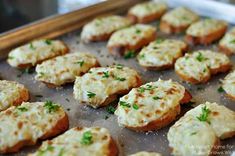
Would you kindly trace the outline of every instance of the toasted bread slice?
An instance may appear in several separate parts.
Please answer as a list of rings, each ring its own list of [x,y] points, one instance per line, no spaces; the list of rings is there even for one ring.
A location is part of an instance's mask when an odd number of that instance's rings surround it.
[[[103,41],[108,40],[112,33],[118,30],[128,26],[131,25],[131,21],[127,18],[115,15],[110,15],[108,16],[96,18],[90,22],[85,25],[81,33],[81,37],[82,41],[86,42],[99,41]]]
[[[57,57],[43,62],[43,63],[36,66],[36,70],[37,74],[35,77],[36,80],[41,81],[47,84],[56,86],[60,86],[66,83],[73,82],[75,81],[76,76],[81,76],[87,72],[88,72],[90,68],[100,66],[95,56],[87,53],[79,53],[75,52],[77,53],[72,53]]]
[[[106,128],[95,127],[85,128],[86,127],[82,128],[77,127],[69,130],[63,134],[51,140],[43,142],[42,146],[39,149],[39,150],[32,154],[27,155],[30,156],[37,156],[41,154],[42,152],[44,156],[59,156],[63,155],[70,156],[74,155],[83,156],[117,156],[118,154],[118,149],[115,142],[114,141]]]
[[[1,93],[0,100],[0,111],[1,111],[5,110],[11,106],[16,106],[21,104],[22,102],[30,100],[29,99],[29,92],[27,88],[23,85],[13,81],[0,80],[0,89]]]
[[[107,105],[116,99],[118,95],[122,95],[128,93],[133,87],[137,87],[141,85],[141,78],[138,73],[134,70],[130,68],[121,66],[122,65],[115,65],[117,66],[107,67],[92,68],[89,72],[85,74],[81,77],[77,77],[74,86],[74,98],[81,102],[96,108]]]
[[[58,105],[48,101],[49,102],[42,102],[24,103],[20,106],[13,106],[4,111],[0,112],[0,153],[7,153],[16,152],[24,146],[29,145],[34,145],[39,140],[43,140],[57,135],[65,131],[68,127],[69,122],[67,115],[62,108]]]
[[[219,44],[219,49],[223,52],[228,55],[231,55],[235,53],[235,27],[234,27],[227,33],[226,34],[220,41]]]
[[[217,145],[218,146],[220,145],[220,141],[213,129],[208,123],[199,121],[198,119],[190,115],[186,115],[179,119],[171,128],[170,128],[168,133],[167,136],[172,153],[172,155],[188,156],[197,155],[210,156],[215,154],[218,149]]]
[[[185,31],[192,23],[196,22],[199,18],[199,16],[195,13],[187,8],[183,7],[179,7],[170,11],[164,15],[163,16],[161,19],[160,26],[160,30],[165,33],[169,34],[180,33]]]
[[[121,98],[120,99],[118,106],[114,114],[117,115],[119,125],[124,126],[127,128],[137,131],[150,131],[159,129],[164,127],[172,122],[180,112],[180,108],[181,100],[186,103],[191,100],[191,96],[187,96],[189,94],[183,86],[176,82],[169,80],[168,81],[158,80],[158,81],[145,84],[138,88],[134,88],[126,95]],[[185,95],[189,99],[185,100]]]
[[[175,64],[175,70],[178,75],[184,80],[194,84],[204,83],[208,81],[211,77],[211,75],[215,75],[215,74],[223,72],[227,72],[231,67],[230,61],[228,57],[224,54],[207,50],[199,50],[192,53],[187,53],[185,56],[178,59]]]
[[[223,86],[222,84],[222,87],[228,96],[234,100],[235,100],[235,70],[233,71],[226,76],[222,82]]]
[[[225,33],[227,29],[227,23],[223,21],[219,20],[211,19],[204,19],[193,24],[187,29],[185,39],[189,44],[198,45],[196,44],[201,44],[206,45],[210,44],[215,41],[219,40]]]
[[[215,103],[206,102],[206,103],[200,105],[189,111],[185,114],[185,116],[190,115],[195,117],[202,121],[202,119],[200,119],[201,114],[205,113],[207,110],[207,120],[204,122],[208,122],[208,123],[213,129],[216,135],[221,139],[225,139],[231,137],[233,137],[235,134],[235,113],[234,111],[229,109],[222,105]]]
[[[107,47],[110,53],[114,55],[121,56],[122,56],[130,52],[134,53],[138,51],[139,49],[148,44],[156,38],[156,28],[153,27],[153,26],[141,24],[137,24],[130,27],[126,28],[125,28],[114,33],[112,35],[108,42]]]
[[[131,156],[162,156],[162,154],[154,152],[150,152],[142,151],[134,154],[128,155]]]
[[[135,23],[146,23],[151,22],[158,19],[166,12],[167,8],[167,7],[166,3],[162,2],[158,2],[150,1],[149,2],[145,2],[143,3],[137,4],[131,8],[129,9],[128,14],[128,18],[129,18]]]
[[[140,65],[149,70],[159,70],[164,69],[171,68],[173,67],[175,62],[179,57],[183,56],[184,52],[186,52],[188,48],[186,44],[183,41],[170,39],[167,39],[163,40],[159,39],[157,40],[152,42],[147,46],[143,48],[140,52],[137,57],[137,59]]]
[[[11,66],[21,68],[28,68],[40,63],[48,59],[61,55],[68,53],[69,50],[67,46],[62,41],[56,40],[40,39],[42,40],[36,40],[12,50],[8,55],[8,57],[7,61]]]

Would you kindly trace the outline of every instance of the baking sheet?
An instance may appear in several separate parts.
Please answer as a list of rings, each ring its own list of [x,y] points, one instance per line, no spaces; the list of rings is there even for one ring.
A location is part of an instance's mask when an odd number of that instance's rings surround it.
[[[44,101],[48,99],[60,103],[69,115],[70,128],[77,126],[97,126],[106,127],[110,132],[119,146],[120,156],[134,153],[142,150],[149,151],[155,151],[161,153],[166,156],[170,155],[170,151],[166,135],[170,127],[173,123],[167,127],[157,131],[145,133],[138,133],[118,126],[116,116],[108,114],[105,108],[95,109],[78,103],[73,97],[73,84],[65,85],[63,88],[53,89],[48,88],[43,84],[34,80],[35,73],[28,74],[11,67],[4,61],[0,61],[0,76],[2,79],[18,81],[26,86],[30,90],[31,96],[30,101]],[[202,103],[206,101],[215,102],[222,104],[235,111],[235,102],[226,97],[223,93],[216,92],[220,85],[220,79],[223,79],[226,74],[220,74],[212,78],[207,84],[201,85],[192,85],[182,82],[180,78],[175,74],[174,70],[156,71],[147,71],[139,66],[135,58],[126,60],[122,58],[116,58],[109,54],[106,48],[106,42],[93,43],[87,44],[81,43],[79,38],[80,30],[67,34],[59,38],[63,40],[68,45],[72,52],[88,52],[94,54],[100,62],[102,66],[112,65],[114,63],[119,63],[137,70],[141,75],[144,81],[145,82],[156,81],[160,78],[165,80],[172,79],[179,82],[189,90],[197,104]],[[235,138],[223,140],[222,143],[220,155],[232,155],[233,151],[235,154]],[[17,156],[22,156],[28,153],[35,151],[40,144],[24,148],[18,153],[8,155]],[[178,35],[164,35],[158,31],[158,38],[177,38],[182,39],[184,34]],[[191,48],[191,51],[198,49],[210,49],[217,50],[216,43],[211,46],[198,46]],[[182,106],[182,113],[189,109],[191,108],[187,106]],[[231,56],[231,60],[234,66],[235,64],[235,56]],[[158,22],[156,23],[152,23],[152,25],[157,26]]]

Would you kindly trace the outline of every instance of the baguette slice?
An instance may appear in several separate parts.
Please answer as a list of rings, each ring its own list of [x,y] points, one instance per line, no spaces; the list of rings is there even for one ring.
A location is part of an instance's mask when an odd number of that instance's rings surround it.
[[[217,137],[221,139],[224,139],[232,137],[235,135],[235,113],[234,111],[229,109],[222,105],[215,103],[206,102],[206,103],[200,105],[189,111],[185,114],[185,116],[190,115],[195,117],[193,118],[197,118],[201,116],[200,115],[206,112],[206,108],[209,111],[208,114],[207,120],[204,122],[207,122],[214,131]]]
[[[162,2],[158,2],[151,1],[147,2],[146,2],[138,4],[132,7],[128,12],[128,18],[129,18],[135,23],[148,23],[160,18],[166,11],[167,10],[167,6],[166,3]]]
[[[227,33],[226,34],[220,41],[219,44],[219,49],[223,52],[228,55],[231,55],[235,53],[235,27],[234,27]]]
[[[169,34],[180,33],[185,31],[190,25],[198,20],[199,20],[199,16],[195,13],[187,8],[183,7],[179,7],[170,11],[164,15],[163,16],[161,19],[160,26],[160,30],[165,33]]]
[[[85,42],[99,41],[103,41],[108,40],[112,33],[118,30],[128,26],[131,25],[131,21],[127,18],[115,15],[112,15],[108,16],[96,18],[90,22],[85,25],[81,33],[81,39]]]
[[[235,100],[235,71],[233,71],[227,75],[222,82],[222,87],[225,91],[228,96],[234,100]]]
[[[66,54],[69,50],[67,46],[62,41],[56,40],[40,39],[42,40],[36,40],[12,50],[8,55],[8,57],[7,62],[13,67],[24,68],[28,68],[40,63],[46,60],[57,56]]]
[[[68,156],[74,156],[72,155],[79,156],[117,156],[118,154],[118,149],[108,130],[104,128],[95,127],[87,128],[81,128],[77,127],[69,130],[63,134],[53,139],[54,140],[45,141],[39,149],[39,150],[32,154],[27,155],[30,156],[37,156],[41,154],[43,154],[43,156],[59,156],[63,155]]]
[[[0,80],[0,111],[1,111],[5,110],[11,106],[16,106],[21,104],[22,102],[30,100],[29,99],[29,92],[27,88],[23,85],[13,81]]]
[[[54,87],[63,85],[63,84],[76,81],[75,80],[76,76],[81,76],[87,72],[88,72],[90,68],[100,66],[95,56],[92,55],[87,53],[79,53],[75,52],[77,53],[72,53],[57,57],[46,61],[41,64],[37,65],[36,68],[37,75],[35,77],[36,80],[41,81],[45,83],[49,86],[54,86]]]
[[[186,52],[188,48],[187,43],[186,45],[183,41],[171,39],[166,39],[164,40],[160,39],[156,39],[158,40],[152,42],[147,46],[142,49],[138,55],[137,58],[138,61],[141,66],[149,70],[159,70],[171,68],[173,67],[175,62],[179,57],[183,56],[184,52]]]
[[[153,26],[141,24],[137,24],[130,27],[122,29],[112,34],[112,35],[108,42],[107,47],[110,53],[114,55],[121,56],[126,55],[129,53],[135,53],[141,48],[146,45],[148,45],[151,41],[155,40],[156,36],[156,28],[153,27]]]
[[[169,80],[166,81],[162,80],[158,80],[158,81],[145,84],[138,88],[134,88],[126,95],[121,98],[116,109],[115,114],[118,118],[118,122],[120,126],[124,126],[127,128],[137,131],[150,131],[159,129],[164,127],[171,123],[181,111],[180,104],[187,103],[192,99],[190,94],[183,86],[176,82]]]
[[[186,115],[181,118],[170,128],[168,133],[167,136],[172,153],[172,155],[181,156],[209,156],[214,155],[217,151],[220,144],[220,141],[213,129],[208,123],[199,121],[198,119],[190,115]]]
[[[124,67],[121,65],[114,65],[116,66],[108,67],[104,67],[92,68],[89,72],[85,74],[81,77],[77,77],[74,86],[74,96],[79,102],[84,103],[93,107],[96,108],[107,105],[116,99],[118,95],[122,95],[128,93],[132,88],[137,87],[141,85],[141,78],[138,73],[134,70],[130,68],[126,67]]]
[[[187,29],[185,39],[189,44],[194,44],[192,45],[201,44],[206,45],[210,44],[215,41],[216,41],[222,37],[225,33],[227,29],[227,23],[223,21],[219,20],[211,19],[204,19],[193,24]]]
[[[150,152],[142,151],[134,154],[128,155],[131,156],[163,156],[159,153],[153,152]]]
[[[194,84],[204,83],[208,81],[211,77],[213,75],[218,74],[216,73],[226,72],[231,68],[231,64],[229,58],[224,54],[207,50],[199,50],[192,53],[187,53],[185,56],[178,59],[175,64],[175,70],[178,75],[184,80]]]
[[[34,145],[39,140],[44,140],[50,138],[59,134],[67,130],[69,122],[67,115],[64,111],[60,106],[49,101],[43,102],[24,103],[20,106],[13,106],[4,111],[0,112],[0,153],[8,153],[15,152],[19,151],[22,147],[29,145]]]

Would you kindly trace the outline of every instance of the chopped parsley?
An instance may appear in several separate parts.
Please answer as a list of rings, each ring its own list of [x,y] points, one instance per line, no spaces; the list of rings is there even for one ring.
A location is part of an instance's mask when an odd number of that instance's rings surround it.
[[[145,58],[145,54],[141,54],[140,56],[139,54],[139,59],[141,59]]]
[[[46,39],[45,42],[47,45],[51,45],[52,43],[52,41],[48,39]]]
[[[136,31],[136,34],[140,34],[141,32],[141,30],[140,29],[136,29],[135,33]]]
[[[196,135],[197,133],[198,132],[193,132],[189,135]]]
[[[56,112],[59,108],[60,106],[56,104],[49,100],[47,100],[44,105],[44,109],[45,107],[49,113]]]
[[[139,87],[137,91],[141,93],[142,93],[146,90],[151,90],[158,87],[151,86],[150,84],[149,84],[147,84],[146,87]]]
[[[12,56],[8,56],[8,59],[14,59],[14,57]]]
[[[117,64],[116,67],[118,69],[123,69],[123,65],[119,64]]]
[[[138,92],[143,93],[145,90],[145,88],[143,87],[139,87],[137,90]]]
[[[106,110],[109,114],[114,114],[115,110],[116,109],[112,106],[108,106]]]
[[[197,57],[195,58],[200,62],[201,62],[207,59],[201,54],[203,53],[199,52]]]
[[[235,39],[233,40],[231,40],[230,43],[235,44]]]
[[[163,42],[165,40],[160,38],[158,40],[157,38],[155,42],[158,44]]]
[[[124,101],[120,101],[119,104],[120,102],[120,106],[130,108],[132,106],[130,104]]]
[[[76,64],[79,64],[81,68],[83,66],[84,62],[83,60],[81,61],[76,62]]]
[[[88,145],[92,144],[93,140],[92,142],[92,133],[90,131],[86,131],[85,133],[84,131],[82,138],[80,142],[82,145]]]
[[[107,71],[105,72],[103,72],[103,74],[102,78],[109,78],[109,72]]]
[[[16,106],[17,110],[19,110],[20,112],[24,112],[28,111],[28,108],[22,106],[18,106],[17,108]]]
[[[222,86],[221,86],[216,90],[220,93],[224,92],[224,88],[223,90]]]
[[[199,121],[208,122],[209,122],[208,119],[208,118],[210,111],[205,105],[204,107],[202,107],[201,111],[202,109],[202,112],[199,117],[198,115],[197,118]]]
[[[30,49],[35,50],[37,48],[35,47],[34,47],[33,43],[30,43],[29,47],[30,45]]]
[[[157,100],[162,99],[160,97],[156,96],[153,97],[154,100]]]
[[[37,73],[40,75],[37,77],[41,78],[46,75],[44,74],[46,73],[41,72]]]
[[[126,80],[126,78],[115,76],[115,80],[124,81]]]
[[[128,52],[124,54],[124,59],[129,59],[135,57],[135,54],[133,50],[132,50],[128,51]]]
[[[87,91],[87,96],[90,98],[92,98],[96,96],[96,94],[89,91]]]
[[[132,105],[133,109],[138,110],[139,108],[140,107],[136,104],[134,104]]]

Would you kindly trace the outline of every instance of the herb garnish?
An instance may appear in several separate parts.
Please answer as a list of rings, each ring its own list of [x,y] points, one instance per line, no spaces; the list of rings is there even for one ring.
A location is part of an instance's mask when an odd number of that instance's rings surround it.
[[[109,78],[109,72],[107,71],[102,73],[105,74],[101,77],[104,78]]]
[[[140,29],[136,29],[135,33],[136,31],[136,34],[140,34],[141,32],[141,30]]]
[[[118,69],[123,69],[123,65],[119,64],[117,64],[116,67]]]
[[[145,58],[145,54],[141,54],[140,56],[139,54],[139,59],[141,59]]]
[[[193,132],[189,135],[196,135],[197,133],[198,132]]]
[[[16,109],[22,112],[24,112],[28,111],[28,108],[22,106],[18,106],[17,108],[16,106]]]
[[[85,131],[87,132],[84,132],[81,140],[80,143],[84,145],[88,145],[92,144],[93,140],[92,142],[92,133],[89,131]]]
[[[84,62],[83,60],[81,61],[76,62],[76,64],[79,64],[81,68],[83,66]]]
[[[30,49],[35,50],[37,48],[35,47],[34,47],[33,43],[30,43]]]
[[[92,98],[96,96],[96,94],[89,91],[87,91],[87,96],[90,98]]]
[[[135,54],[133,50],[132,50],[128,51],[128,52],[124,54],[124,59],[129,59],[135,57]]]
[[[221,93],[225,91],[222,87],[221,85],[217,90],[220,94]]]
[[[155,42],[158,44],[163,42],[164,40],[160,38],[158,40],[157,38]]]
[[[124,101],[120,101],[119,104],[120,102],[120,106],[130,108],[132,106],[130,104]]]
[[[231,40],[230,43],[235,44],[235,39],[233,40]]]
[[[44,109],[45,107],[49,113],[56,112],[59,108],[60,106],[56,104],[49,100],[47,100],[44,105]]]
[[[199,121],[208,122],[209,122],[208,119],[208,118],[210,111],[205,105],[204,107],[202,107],[201,111],[202,109],[202,112],[199,117],[198,115],[197,118]]]
[[[138,110],[139,108],[140,107],[136,104],[134,104],[132,105],[133,109]]]
[[[116,109],[112,106],[108,106],[106,110],[109,114],[114,114],[115,110]]]
[[[142,93],[146,90],[151,90],[158,87],[151,86],[150,84],[149,84],[147,84],[146,87],[140,87],[136,90],[141,93]]]
[[[51,45],[52,41],[48,39],[46,39],[45,42],[47,45]]]
[[[203,53],[199,52],[197,57],[195,58],[200,62],[201,62],[207,59],[201,54]]]
[[[154,100],[157,100],[162,99],[160,97],[156,96],[153,97]]]
[[[126,80],[126,78],[115,76],[115,80],[124,81]]]

